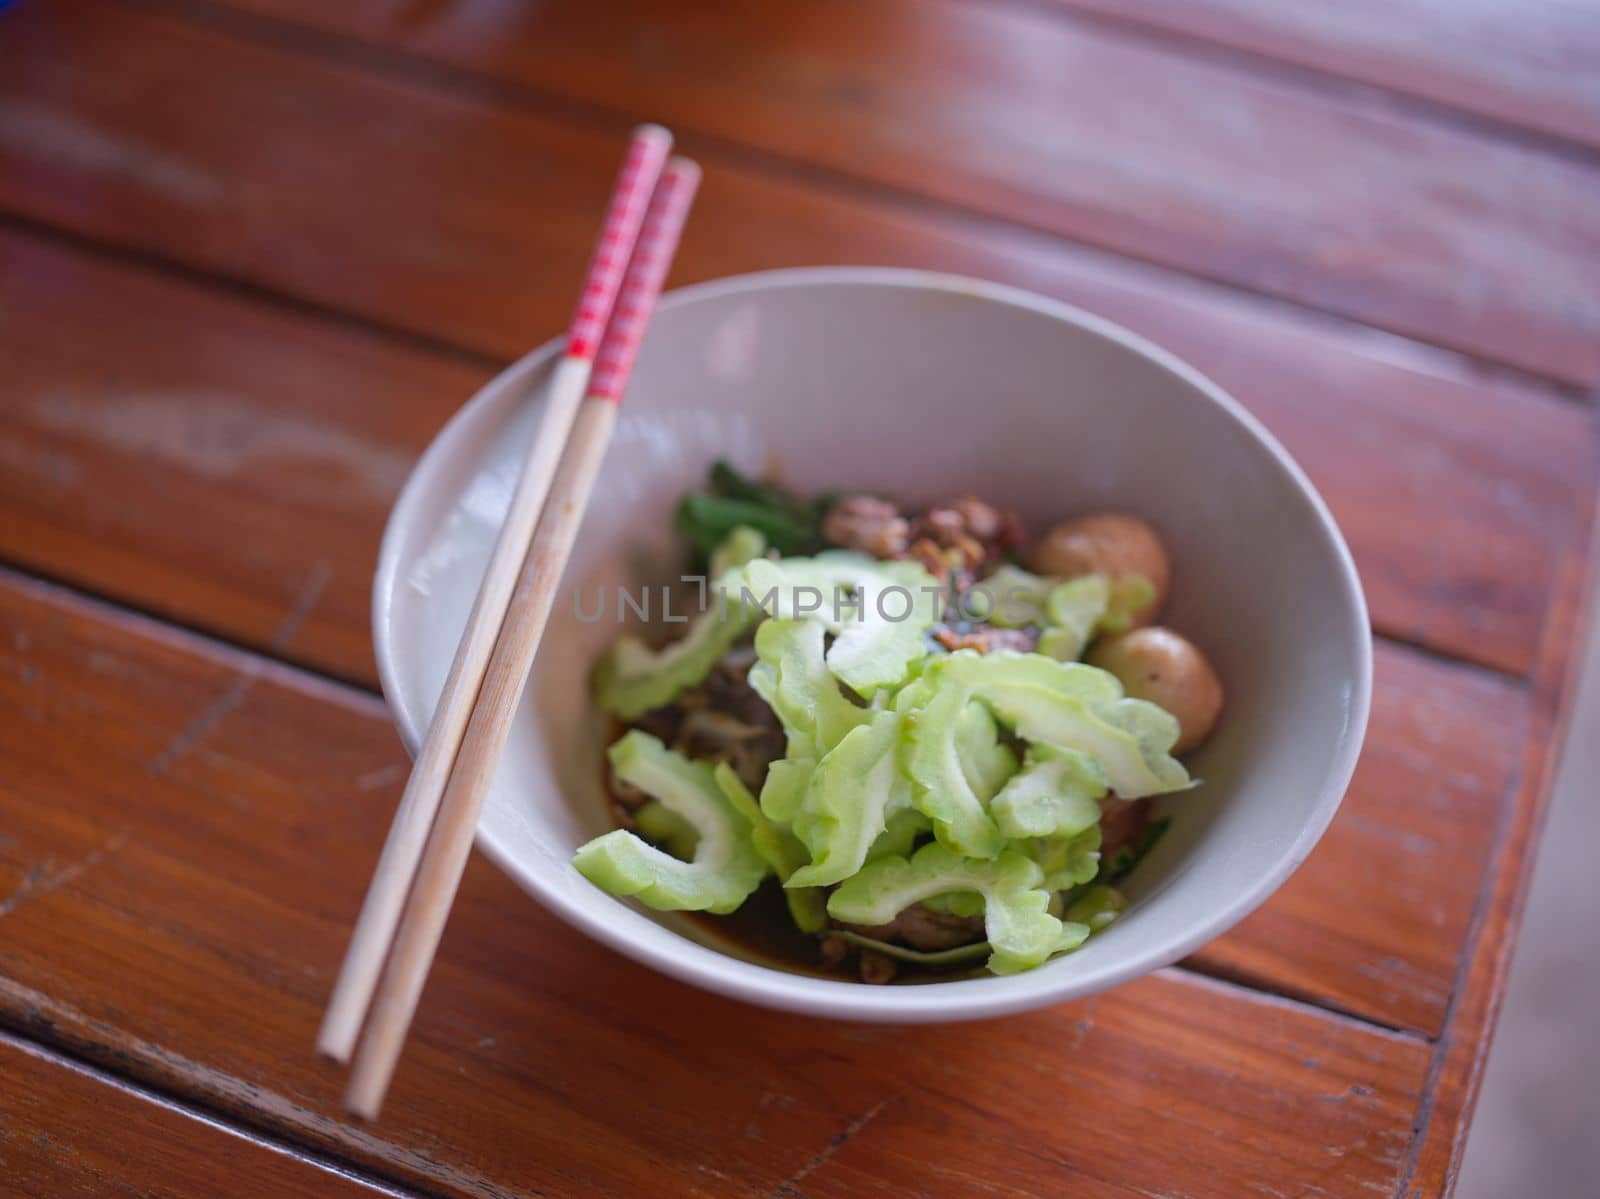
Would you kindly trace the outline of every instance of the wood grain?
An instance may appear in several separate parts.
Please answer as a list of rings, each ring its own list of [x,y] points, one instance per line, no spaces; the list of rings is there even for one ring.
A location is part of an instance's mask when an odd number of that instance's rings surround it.
[[[1507,808],[1526,728],[1526,693],[1505,681],[1468,668],[1450,667],[1408,652],[1379,646],[1368,740],[1337,820],[1310,859],[1264,908],[1196,956],[1200,968],[1436,1037],[1441,1032],[1499,819]]]
[[[1600,72],[1600,8],[1565,0],[1380,0],[1110,0],[1042,0],[1072,12],[1107,16],[1133,27],[1183,35],[1434,102],[1495,121],[1600,148],[1600,95],[1590,84]]]
[[[747,148],[1279,296],[1585,386],[1600,379],[1600,282],[1588,265],[1600,259],[1600,164],[1562,159],[1502,139],[1415,119],[1385,103],[1256,77],[1024,4],[979,4],[964,0],[832,0],[793,7],[761,2],[671,7],[640,0],[597,6],[578,0],[529,7],[500,0],[474,0],[437,7],[423,19],[380,0],[329,6],[312,0],[231,0],[251,10],[410,52],[529,90],[727,140]]]
[[[1434,1052],[1427,1098],[1419,1112],[1418,1135],[1409,1154],[1402,1188],[1407,1199],[1450,1194],[1454,1189],[1479,1088],[1511,966],[1517,930],[1527,896],[1560,748],[1568,734],[1585,735],[1583,730],[1569,728],[1573,697],[1584,656],[1581,643],[1590,629],[1600,575],[1600,500],[1597,496],[1587,537],[1580,539],[1565,558],[1555,591],[1533,686],[1529,731],[1521,760],[1516,802],[1504,812],[1497,828],[1492,859],[1480,886],[1480,901],[1465,949],[1443,1038]]]
[[[310,1052],[317,1018],[400,776],[400,749],[373,698],[29,582],[0,585],[0,703],[18,716],[0,725],[0,753],[10,765],[0,785],[1,1019],[16,1029],[258,1128],[349,1159],[382,1176],[452,1195],[591,1194],[892,1194],[1147,1195],[1151,1178],[1188,1196],[1233,1196],[1290,1179],[1340,1195],[1396,1186],[1429,1053],[1421,1041],[1171,970],[1081,1004],[962,1028],[875,1028],[780,1017],[680,987],[593,945],[540,911],[480,859],[469,872],[382,1125],[358,1128],[335,1114],[340,1080]]]
[[[322,1163],[203,1118],[29,1044],[0,1033],[0,1186],[10,1199],[61,1199],[67,1195],[136,1196],[140,1199],[210,1199],[222,1195],[244,1199],[347,1199],[402,1194],[392,1188],[370,1185]]]
[[[0,230],[0,553],[12,561],[333,673],[372,682],[367,593],[383,519],[413,457],[490,370],[428,353],[400,340]],[[840,206],[793,188],[771,188],[726,174],[709,184],[681,256],[701,275],[771,264],[762,243],[787,228],[799,262],[846,258],[908,261],[1004,279],[1093,308],[1185,356],[1247,404],[1299,459],[1327,499],[1352,545],[1379,631],[1513,672],[1529,669],[1556,557],[1572,535],[1577,499],[1594,486],[1594,433],[1582,408],[1534,392],[1468,377],[1448,364],[1241,304],[1204,287],[1178,288],[1090,260],[1035,255],[1023,241],[950,242],[925,221],[887,221],[859,212],[829,237]],[[526,328],[559,329],[580,262],[505,300],[528,305]],[[581,168],[601,196],[616,147],[598,137]],[[739,212],[765,214],[756,229],[740,224]]]
[[[0,556],[290,660],[370,683],[365,594],[381,519],[411,459],[450,411],[500,364],[562,325],[626,127],[638,115],[673,121],[711,169],[682,278],[851,259],[976,273],[1084,304],[1175,349],[1240,396],[1306,465],[1352,540],[1380,631],[1532,682],[1380,644],[1372,734],[1348,799],[1317,853],[1265,908],[1187,963],[1083,1004],[961,1029],[888,1030],[783,1019],[681,988],[597,948],[544,914],[482,861],[472,865],[384,1125],[354,1126],[336,1112],[340,1080],[310,1056],[316,1021],[406,763],[373,695],[0,571],[0,1023],[202,1109],[433,1194],[1093,1195],[1441,1194],[1452,1182],[1505,975],[1563,717],[1597,472],[1593,415],[1578,404],[1341,316],[1580,387],[1600,378],[1600,219],[1595,107],[1571,66],[1596,61],[1592,14],[1533,0],[1507,19],[1474,3],[1439,34],[1424,0],[1356,0],[1325,13],[1297,0],[1056,0],[658,6],[309,4],[306,0],[70,0],[6,13],[0,92],[0,236]],[[0,1037],[0,1160],[35,1190],[214,1192],[220,1163],[272,1193],[354,1193],[365,1185]],[[1339,84],[1334,75],[1464,109],[1466,118]],[[155,1139],[214,1146],[196,1161],[137,1151]],[[1518,145],[1507,124],[1548,135]]]
[[[383,517],[421,448],[459,403],[489,377],[488,371],[378,335],[0,231],[0,550],[9,560],[338,675],[375,681],[369,630],[370,588]]]

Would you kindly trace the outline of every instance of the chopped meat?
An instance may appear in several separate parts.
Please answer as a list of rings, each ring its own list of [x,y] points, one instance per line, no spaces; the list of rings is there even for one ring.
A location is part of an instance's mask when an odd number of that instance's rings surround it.
[[[633,722],[631,726],[658,738],[664,742],[669,742],[674,739],[683,716],[683,709],[677,704],[670,704],[646,713]]]
[[[849,496],[834,504],[825,517],[823,531],[825,539],[836,545],[880,558],[892,558],[906,551],[909,538],[910,524],[892,503],[867,495]]]
[[[999,540],[1016,520],[1012,516],[1008,524],[1009,513],[1004,514],[990,505],[972,496],[966,496],[956,501],[952,506],[960,516],[966,532],[981,542],[993,542]]]
[[[616,777],[608,764],[606,770],[607,788],[619,811],[628,815],[630,826],[632,813],[650,798],[643,790]]]
[[[859,969],[861,980],[866,983],[882,985],[893,981],[898,969],[898,964],[895,959],[877,950],[863,948],[859,955]]]
[[[971,584],[971,572],[964,567],[965,560],[960,551],[942,548],[933,538],[923,537],[913,542],[901,556],[920,565],[941,584],[954,586],[960,589]]]
[[[688,756],[714,762],[728,762],[748,788],[759,792],[770,762],[785,756],[785,733],[775,714],[748,683],[748,671],[756,658],[748,642],[730,649],[703,682],[682,692],[674,702],[649,712],[632,724]],[[607,768],[607,790],[621,811],[632,812],[649,797],[642,791],[615,778]]]
[[[1037,634],[1027,629],[1010,629],[981,624],[974,624],[964,628],[941,623],[932,628],[932,636],[941,645],[952,652],[962,649],[973,649],[980,653],[1008,650],[1027,653],[1034,651],[1037,645]]]
[[[981,940],[984,934],[984,923],[981,917],[964,917],[935,911],[917,902],[905,909],[890,922],[879,926],[846,926],[863,935],[882,941],[903,944],[915,949],[932,952],[951,948]]]
[[[746,724],[770,727],[781,735],[781,726],[768,705],[748,684],[749,671],[755,660],[753,649],[737,647],[723,657],[701,687],[708,707]]]
[[[946,503],[930,506],[911,526],[912,545],[929,540],[936,549],[953,553],[960,568],[976,573],[997,562],[1020,546],[1026,537],[1019,519],[1012,512],[996,508],[970,495]]]
[[[821,964],[826,968],[834,968],[840,965],[850,953],[851,945],[841,937],[835,936],[828,936],[822,940],[819,947]]]
[[[1124,800],[1112,793],[1108,793],[1100,802],[1102,814],[1101,825],[1102,842],[1101,849],[1102,860],[1107,859],[1118,850],[1136,843],[1148,821],[1149,803],[1146,799]]]

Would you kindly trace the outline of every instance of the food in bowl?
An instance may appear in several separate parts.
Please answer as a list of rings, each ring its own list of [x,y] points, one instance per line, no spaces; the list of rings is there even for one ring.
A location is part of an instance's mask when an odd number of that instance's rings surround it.
[[[766,946],[783,945],[794,966],[883,982],[1030,970],[1102,933],[1127,906],[1118,886],[1166,830],[1150,802],[1198,786],[1178,757],[1202,745],[1220,719],[1224,689],[1203,652],[1178,632],[1155,625],[1171,582],[1167,553],[1156,530],[1134,515],[1084,514],[1052,527],[1030,548],[1020,520],[971,495],[910,513],[874,494],[803,500],[717,464],[708,490],[683,497],[676,521],[704,568],[703,609],[694,617],[662,615],[683,631],[656,649],[628,634],[608,648],[592,676],[596,702],[626,727],[608,750],[607,788],[619,827],[578,848],[574,864],[595,886],[653,907],[738,920]]]

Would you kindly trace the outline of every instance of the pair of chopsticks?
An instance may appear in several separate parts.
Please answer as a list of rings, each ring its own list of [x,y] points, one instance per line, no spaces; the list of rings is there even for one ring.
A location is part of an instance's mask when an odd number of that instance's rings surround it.
[[[699,167],[684,158],[668,159],[672,136],[659,126],[643,126],[633,134],[561,357],[550,378],[544,409],[425,741],[417,756],[366,897],[318,1038],[319,1050],[340,1063],[355,1058],[345,1103],[355,1115],[375,1120],[394,1071],[472,846],[477,821],[583,516],[645,328],[669,269],[699,178]]]

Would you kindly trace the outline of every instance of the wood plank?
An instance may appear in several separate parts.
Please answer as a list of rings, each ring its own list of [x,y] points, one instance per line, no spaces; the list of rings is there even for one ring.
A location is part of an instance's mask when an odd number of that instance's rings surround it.
[[[0,430],[8,459],[89,480],[143,476],[151,452],[163,462],[160,490],[141,487],[134,505],[106,486],[43,489],[25,472],[0,491],[0,550],[82,581],[328,666],[367,673],[366,590],[386,498],[360,467],[400,457],[392,438],[421,440],[451,401],[446,378],[436,396],[399,401],[391,380],[404,377],[420,391],[434,376],[373,350],[366,359],[345,347],[373,342],[315,324],[305,337],[294,320],[262,308],[32,242],[0,236],[30,303],[3,330],[24,398]],[[1438,1031],[1497,809],[1513,760],[1522,701],[1515,687],[1471,669],[1451,669],[1389,647],[1380,654],[1374,733],[1337,832],[1268,910],[1206,952],[1202,965],[1431,1034]],[[1503,440],[1491,409],[1467,445],[1434,473],[1442,486],[1421,489],[1431,515],[1420,516],[1409,535],[1449,526],[1481,496],[1498,501],[1504,481],[1473,462]],[[1300,439],[1335,475],[1334,506],[1366,500],[1382,472],[1342,437],[1349,423],[1317,422]],[[1458,400],[1413,434],[1391,420],[1361,434],[1403,449],[1408,460],[1447,437],[1462,409]],[[216,396],[242,397],[226,409],[229,450],[242,473],[214,470]],[[1528,400],[1527,409],[1554,417],[1548,439],[1587,419],[1573,406]],[[1514,538],[1514,526],[1497,540],[1482,522],[1466,537],[1438,537],[1473,552]],[[167,332],[176,327],[206,327],[204,362]],[[272,503],[274,479],[301,478],[299,504]],[[1540,458],[1517,464],[1519,487],[1543,488]],[[321,591],[306,601],[307,561],[330,564]],[[1380,899],[1353,911],[1347,897],[1352,878]],[[286,407],[277,390],[283,376],[307,380]],[[1417,872],[1414,860],[1431,856],[1446,868]],[[241,560],[239,528],[257,531]],[[150,565],[129,584],[127,561]],[[1387,562],[1417,555],[1401,543]],[[1379,509],[1359,506],[1374,530]],[[278,370],[262,372],[261,355],[269,353]],[[117,363],[114,388],[99,381]],[[1393,610],[1416,600],[1403,589]],[[259,462],[243,449],[267,447]]]
[[[1429,1100],[1423,1106],[1401,1190],[1408,1199],[1450,1194],[1454,1189],[1477,1096],[1511,966],[1513,950],[1536,859],[1537,846],[1562,744],[1567,736],[1585,733],[1568,725],[1583,659],[1583,639],[1592,634],[1592,615],[1600,581],[1600,500],[1597,496],[1586,536],[1564,559],[1533,685],[1532,708],[1514,805],[1502,814],[1468,950],[1462,955],[1455,1000],[1430,1070]]]
[[[411,459],[445,418],[490,373],[379,336],[0,230],[0,463],[0,552],[10,560],[344,676],[372,680],[366,595],[384,515]],[[1204,286],[1180,287],[1080,257],[1038,254],[1026,239],[950,240],[923,218],[896,218],[726,172],[713,178],[684,256],[698,276],[772,264],[762,247],[786,228],[798,252],[788,261],[901,260],[1003,279],[1095,309],[1185,356],[1240,398],[1289,446],[1327,498],[1354,549],[1378,630],[1516,673],[1529,667],[1555,562],[1595,477],[1593,433],[1582,408],[1534,392],[1467,376],[1448,363],[1241,303]],[[498,290],[509,306],[525,305],[524,328],[559,329],[576,261],[531,288]],[[597,136],[579,164],[584,186],[602,192],[614,144]],[[542,142],[518,136],[505,152],[534,155]],[[247,65],[222,56],[218,69],[244,78]],[[766,213],[758,228],[741,226],[739,213]],[[521,345],[508,333],[499,339],[508,355]]]
[[[783,1017],[693,992],[600,949],[538,910],[481,859],[470,870],[383,1123],[359,1128],[337,1115],[338,1078],[311,1055],[314,1027],[401,773],[399,749],[374,699],[14,577],[0,586],[0,703],[18,716],[1,724],[0,895],[5,895],[0,1020],[184,1098],[398,1180],[452,1195],[635,1194],[1017,1194],[1232,1196],[1287,1185],[1345,1195],[1395,1188],[1428,1058],[1426,1043],[1177,971],[1164,971],[1099,998],[1013,1019],[948,1028],[875,1028]]]
[[[639,0],[598,7],[578,0],[527,7],[493,0],[445,5],[422,20],[381,0],[327,6],[312,0],[228,0],[232,4],[424,56],[543,95],[657,120],[746,147],[1275,295],[1574,383],[1600,380],[1600,246],[1600,164],[1562,158],[1495,137],[1416,119],[1377,99],[1293,87],[1028,5],[945,0],[844,0],[785,7],[757,1],[690,7]]]
[[[1526,721],[1526,693],[1500,678],[1466,668],[1451,667],[1403,650],[1379,646],[1368,740],[1340,813],[1318,849],[1269,904],[1196,956],[1198,967],[1437,1037],[1443,1027],[1464,944],[1468,944],[1479,889],[1494,847],[1496,825],[1511,793]]]
[[[328,1165],[196,1115],[19,1040],[0,1033],[0,1184],[11,1199],[60,1199],[66,1195],[131,1196],[141,1199],[212,1199],[220,1194],[243,1199],[351,1199],[403,1193],[392,1188],[370,1185]]]
[[[1479,116],[1600,149],[1600,94],[1591,84],[1600,73],[1600,8],[1567,0],[1456,0],[1442,5],[1433,0],[1341,0],[1333,4],[1312,0],[1048,0],[1068,11],[1101,15],[1163,32],[1179,34],[1446,105]]]
[[[342,676],[375,682],[369,629],[370,587],[384,517],[417,454],[445,419],[492,372],[378,335],[0,231],[0,555],[26,566]]]

